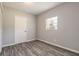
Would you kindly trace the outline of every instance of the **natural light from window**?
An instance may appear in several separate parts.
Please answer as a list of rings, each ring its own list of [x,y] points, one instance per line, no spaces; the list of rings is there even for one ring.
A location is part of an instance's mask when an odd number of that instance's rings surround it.
[[[58,28],[58,17],[56,16],[54,17],[48,18],[46,21],[46,30],[57,30]]]

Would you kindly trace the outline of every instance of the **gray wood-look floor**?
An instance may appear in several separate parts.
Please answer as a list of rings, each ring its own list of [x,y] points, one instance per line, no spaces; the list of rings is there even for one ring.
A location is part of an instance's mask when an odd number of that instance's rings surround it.
[[[5,46],[2,50],[2,54],[1,52],[0,56],[78,56],[78,54],[68,51],[64,49],[59,48],[55,46],[50,45],[40,41],[36,40],[37,41],[33,41],[31,42],[18,44],[6,47]]]

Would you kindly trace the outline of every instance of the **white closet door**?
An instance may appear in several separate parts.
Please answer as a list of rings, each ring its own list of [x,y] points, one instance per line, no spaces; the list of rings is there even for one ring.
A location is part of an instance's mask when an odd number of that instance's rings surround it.
[[[26,20],[27,20],[25,16],[20,15],[16,15],[15,18],[15,42],[17,43],[26,42],[27,41],[27,37],[26,24]]]

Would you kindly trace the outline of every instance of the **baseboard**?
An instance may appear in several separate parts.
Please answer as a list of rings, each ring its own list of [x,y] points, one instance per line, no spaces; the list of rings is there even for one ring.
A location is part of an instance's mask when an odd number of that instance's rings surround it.
[[[10,44],[2,45],[2,48],[5,47],[17,44],[24,43],[22,42],[18,43],[14,43]],[[33,40],[28,40],[27,42],[33,41],[37,39],[31,39]]]
[[[17,44],[15,43],[10,44],[2,45],[2,48],[5,47]]]
[[[49,44],[52,45],[62,48],[75,53],[79,54],[79,51],[72,49],[65,47],[62,46],[57,44],[53,43],[43,40],[38,39],[38,40]]]

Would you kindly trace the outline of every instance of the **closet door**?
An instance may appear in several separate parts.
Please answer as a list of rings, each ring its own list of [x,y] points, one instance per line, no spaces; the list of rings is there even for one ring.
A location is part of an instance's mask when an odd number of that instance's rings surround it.
[[[18,43],[26,42],[27,41],[27,37],[26,24],[26,17],[22,15],[18,14],[20,15],[16,15],[15,18],[15,42]]]

